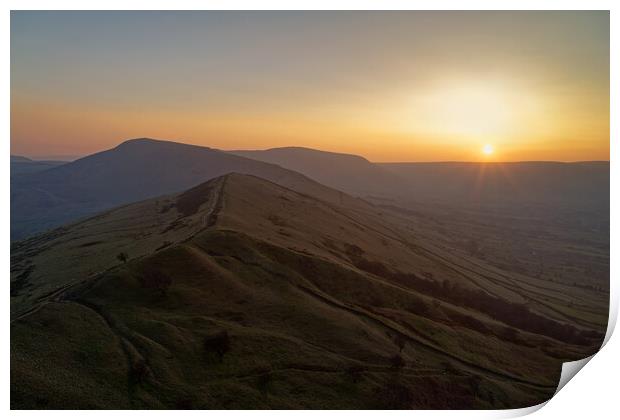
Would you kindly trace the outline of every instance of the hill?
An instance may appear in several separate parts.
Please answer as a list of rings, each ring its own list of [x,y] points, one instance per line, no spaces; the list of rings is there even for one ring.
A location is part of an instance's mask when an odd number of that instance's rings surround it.
[[[398,176],[394,176],[392,173],[360,156],[348,154],[322,151],[303,147],[283,147],[264,150],[237,150],[228,152],[260,161],[268,162],[303,174],[325,185],[360,196],[378,195],[382,196],[393,195],[404,192],[406,186]]]
[[[43,171],[67,163],[66,161],[48,160],[33,160],[23,156],[11,155],[10,160],[11,177]]]
[[[231,172],[251,174],[292,187],[307,180],[304,176],[274,165],[226,153],[210,148],[165,141],[146,139],[136,139],[127,141],[114,148],[50,169],[12,179],[11,198],[11,238],[14,240],[85,217],[115,206],[186,189],[205,181]]]
[[[11,195],[11,236],[14,240],[85,217],[118,205],[183,190],[206,180],[232,172],[251,174],[291,187],[304,182],[304,176],[333,188],[386,205],[418,210],[421,205],[503,212],[515,216],[533,212],[546,220],[554,220],[559,213],[589,229],[609,226],[609,162],[560,163],[554,162],[482,163],[398,163],[382,164],[372,163],[359,156],[327,152],[297,147],[288,147],[265,150],[225,152],[205,147],[148,139],[128,140],[114,148],[59,166],[54,162],[12,162]]]
[[[392,201],[402,206],[408,207],[423,203],[446,206],[509,210],[520,212],[524,209],[552,212],[568,209],[574,211],[595,211],[603,216],[609,213],[609,162],[511,162],[507,163],[467,162],[429,162],[373,163],[360,156],[328,152],[300,147],[283,147],[264,150],[236,150],[231,153],[275,164],[305,175],[325,185],[359,196],[388,202]]]
[[[553,395],[563,361],[590,355],[599,347],[607,317],[606,294],[507,271],[446,249],[441,243],[422,240],[408,218],[324,187],[319,197],[308,192],[317,187],[310,179],[292,189],[254,176],[231,174],[199,185],[187,191],[119,207],[80,222],[13,244],[11,255],[11,408],[509,408],[537,404]]]
[[[34,162],[33,161],[33,160],[24,156],[16,155],[11,155],[10,158],[10,162],[13,163]]]

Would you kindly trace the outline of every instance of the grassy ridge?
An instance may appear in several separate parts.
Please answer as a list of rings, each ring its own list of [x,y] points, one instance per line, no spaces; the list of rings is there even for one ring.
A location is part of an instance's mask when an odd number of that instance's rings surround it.
[[[528,277],[528,289],[520,287],[503,271],[466,263],[417,240],[395,216],[381,213],[377,208],[343,196],[343,205],[324,199],[319,199],[252,177],[233,175],[206,183],[185,193],[120,208],[57,232],[21,244],[14,250],[13,281],[19,283],[11,302],[17,309],[11,325],[11,408],[514,408],[536,404],[549,398],[555,390],[562,362],[590,355],[600,345],[601,335],[581,322],[581,312],[574,311],[575,322],[544,305],[528,304],[520,297],[554,297],[554,305],[568,312],[572,289],[562,290],[566,297]],[[120,250],[130,256],[126,262],[115,259]]]

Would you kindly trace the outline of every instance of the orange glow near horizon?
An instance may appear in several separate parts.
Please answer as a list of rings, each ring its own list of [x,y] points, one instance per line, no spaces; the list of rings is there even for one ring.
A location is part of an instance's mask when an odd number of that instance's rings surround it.
[[[301,146],[336,152],[359,154],[372,161],[500,161],[546,160],[564,161],[609,160],[608,122],[589,124],[591,132],[585,133],[573,124],[576,117],[568,115],[561,121],[546,121],[547,127],[515,119],[509,121],[501,111],[493,111],[491,102],[486,112],[469,113],[464,103],[447,102],[436,105],[446,107],[447,117],[444,125],[441,119],[427,119],[418,127],[411,121],[399,124],[387,116],[385,125],[391,129],[383,131],[376,121],[382,118],[381,114],[355,121],[342,117],[307,115],[303,118],[287,115],[216,113],[209,111],[163,112],[156,110],[117,110],[82,107],[78,105],[43,103],[33,106],[31,102],[20,103],[14,100],[12,106],[11,123],[12,129],[12,154],[21,154],[29,156],[86,155],[113,147],[127,139],[145,137],[190,143],[225,150]],[[509,131],[520,124],[530,124],[532,132],[519,134]],[[498,153],[496,146],[491,146],[491,152],[486,152],[489,140],[501,145],[502,153]],[[17,147],[21,138],[28,139],[28,148]],[[469,118],[455,115],[461,108]],[[432,129],[426,124],[430,122],[435,125]],[[37,125],[28,123],[36,119]]]
[[[298,146],[361,155],[372,161],[513,161],[536,160],[566,161],[609,160],[609,22],[607,13],[565,12],[538,14],[534,12],[460,13],[430,13],[322,14],[323,30],[316,31],[317,14],[268,15],[204,14],[205,26],[200,13],[134,15],[83,13],[83,21],[27,12],[12,14],[11,99],[11,153],[35,157],[62,155],[82,156],[111,148],[127,139],[145,137],[196,144],[226,150]],[[160,47],[144,47],[139,28],[156,24],[178,28]],[[118,34],[110,34],[107,20],[115,20]],[[204,47],[201,40],[222,39],[221,43]],[[258,51],[246,48],[248,38],[256,41]],[[82,33],[81,43],[74,42],[78,33]],[[117,35],[123,42],[112,42]]]

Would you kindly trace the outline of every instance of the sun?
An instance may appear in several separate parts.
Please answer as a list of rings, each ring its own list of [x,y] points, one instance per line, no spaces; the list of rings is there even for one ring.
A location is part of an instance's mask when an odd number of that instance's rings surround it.
[[[485,144],[482,149],[482,153],[487,156],[489,156],[493,154],[494,152],[494,147],[490,144]]]

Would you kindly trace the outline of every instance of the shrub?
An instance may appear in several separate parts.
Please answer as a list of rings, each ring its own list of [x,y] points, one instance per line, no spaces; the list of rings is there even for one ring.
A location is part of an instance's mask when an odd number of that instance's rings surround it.
[[[210,336],[205,337],[203,342],[203,346],[204,350],[208,353],[213,353],[219,357],[220,361],[226,353],[230,351],[230,338],[228,332],[224,330]]]
[[[123,263],[127,263],[126,262],[128,259],[128,254],[125,252],[120,252],[116,257],[117,259]]]
[[[401,354],[406,344],[406,342],[403,336],[399,334],[395,336],[394,340],[394,344],[398,347],[399,351]]]
[[[352,244],[346,243],[344,244],[345,252],[350,258],[361,257],[364,253],[364,252],[359,246]]]

